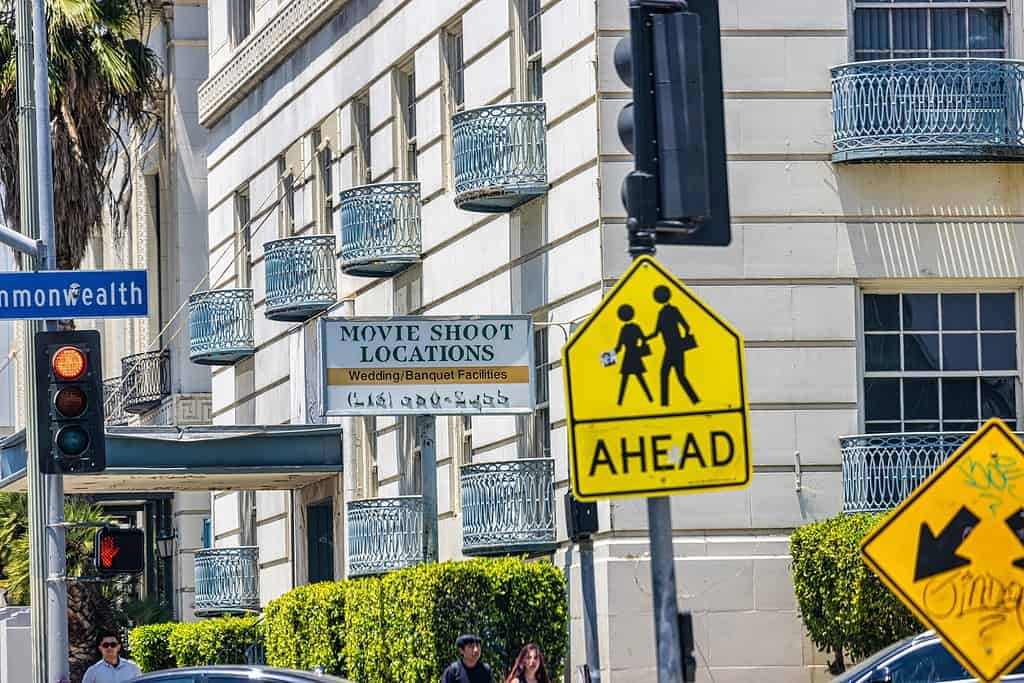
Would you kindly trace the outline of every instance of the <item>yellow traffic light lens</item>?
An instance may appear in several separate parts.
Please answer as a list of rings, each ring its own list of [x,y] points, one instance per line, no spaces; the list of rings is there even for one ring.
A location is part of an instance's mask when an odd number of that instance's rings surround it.
[[[85,353],[77,347],[65,346],[57,350],[52,359],[52,365],[54,372],[58,378],[66,380],[71,380],[79,378],[85,373],[87,365]]]
[[[87,398],[85,392],[77,386],[66,386],[57,391],[54,397],[54,404],[58,412],[63,416],[69,418],[77,417],[83,414],[87,406]]]

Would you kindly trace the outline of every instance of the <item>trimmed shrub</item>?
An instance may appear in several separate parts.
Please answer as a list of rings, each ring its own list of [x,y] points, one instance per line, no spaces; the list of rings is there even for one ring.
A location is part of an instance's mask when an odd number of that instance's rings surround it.
[[[344,583],[323,582],[299,587],[268,604],[265,614],[264,624],[268,665],[307,670],[321,665],[325,673],[341,676],[348,675],[344,664],[346,587]]]
[[[129,643],[133,661],[145,672],[174,668],[176,664],[169,648],[169,641],[171,633],[178,624],[170,623],[162,623],[136,627],[129,634]]]
[[[184,623],[176,624],[171,632],[169,640],[169,649],[178,667],[223,664],[245,664],[246,648],[261,636],[257,617],[222,617],[195,623]]]
[[[344,656],[349,678],[362,683],[379,683],[385,680],[385,655],[384,642],[382,580],[377,578],[368,577],[351,580],[344,583],[346,592],[345,609],[345,630],[346,636]]]
[[[842,515],[797,528],[790,538],[790,547],[795,594],[802,621],[812,641],[819,649],[835,656],[829,667],[834,675],[845,670],[845,656],[859,659],[905,637],[926,630],[859,557],[860,542],[882,519],[883,515]]]

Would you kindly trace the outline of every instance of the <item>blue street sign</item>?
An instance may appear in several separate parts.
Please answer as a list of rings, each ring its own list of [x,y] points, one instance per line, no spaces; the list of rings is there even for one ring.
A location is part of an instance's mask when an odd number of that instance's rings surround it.
[[[70,319],[124,317],[144,317],[148,315],[147,272],[142,270],[107,270],[101,271],[52,271],[0,273],[0,319]]]

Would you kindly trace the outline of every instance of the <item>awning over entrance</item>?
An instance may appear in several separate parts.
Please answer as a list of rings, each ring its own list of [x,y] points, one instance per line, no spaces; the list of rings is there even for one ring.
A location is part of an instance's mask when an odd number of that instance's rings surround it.
[[[105,493],[121,491],[148,492],[226,490],[283,490],[296,489],[338,473],[342,468],[341,426],[302,425],[256,426],[207,425],[183,427],[113,427],[106,430],[107,470],[101,474],[64,476],[66,493]],[[26,491],[25,467],[26,459],[25,436],[23,430],[0,441],[0,492]]]

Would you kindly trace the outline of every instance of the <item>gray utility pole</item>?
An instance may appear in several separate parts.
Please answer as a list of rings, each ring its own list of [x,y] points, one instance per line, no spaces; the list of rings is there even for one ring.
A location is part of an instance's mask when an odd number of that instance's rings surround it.
[[[437,478],[435,435],[436,415],[418,415],[415,419],[415,428],[420,454],[420,465],[423,526],[423,561],[427,563],[438,561]]]
[[[40,471],[40,458],[49,455],[38,452],[34,336],[43,326],[37,320],[26,323],[24,354],[26,417],[26,441],[29,506],[30,584],[33,683],[62,683],[69,680],[66,585],[64,579],[66,564],[63,518],[63,483],[61,474],[45,475]],[[56,242],[55,238],[48,74],[48,51],[45,20],[45,0],[17,0],[15,7],[17,42],[17,71],[20,227],[23,234],[35,243],[35,251],[26,249],[23,270],[55,270]],[[57,329],[54,321],[47,321],[46,329]],[[2,241],[9,244],[18,240],[9,238]]]
[[[589,672],[589,683],[601,683],[601,671],[597,623],[595,581],[593,551],[593,540],[588,536],[578,542],[580,561],[582,601],[586,661]]]

